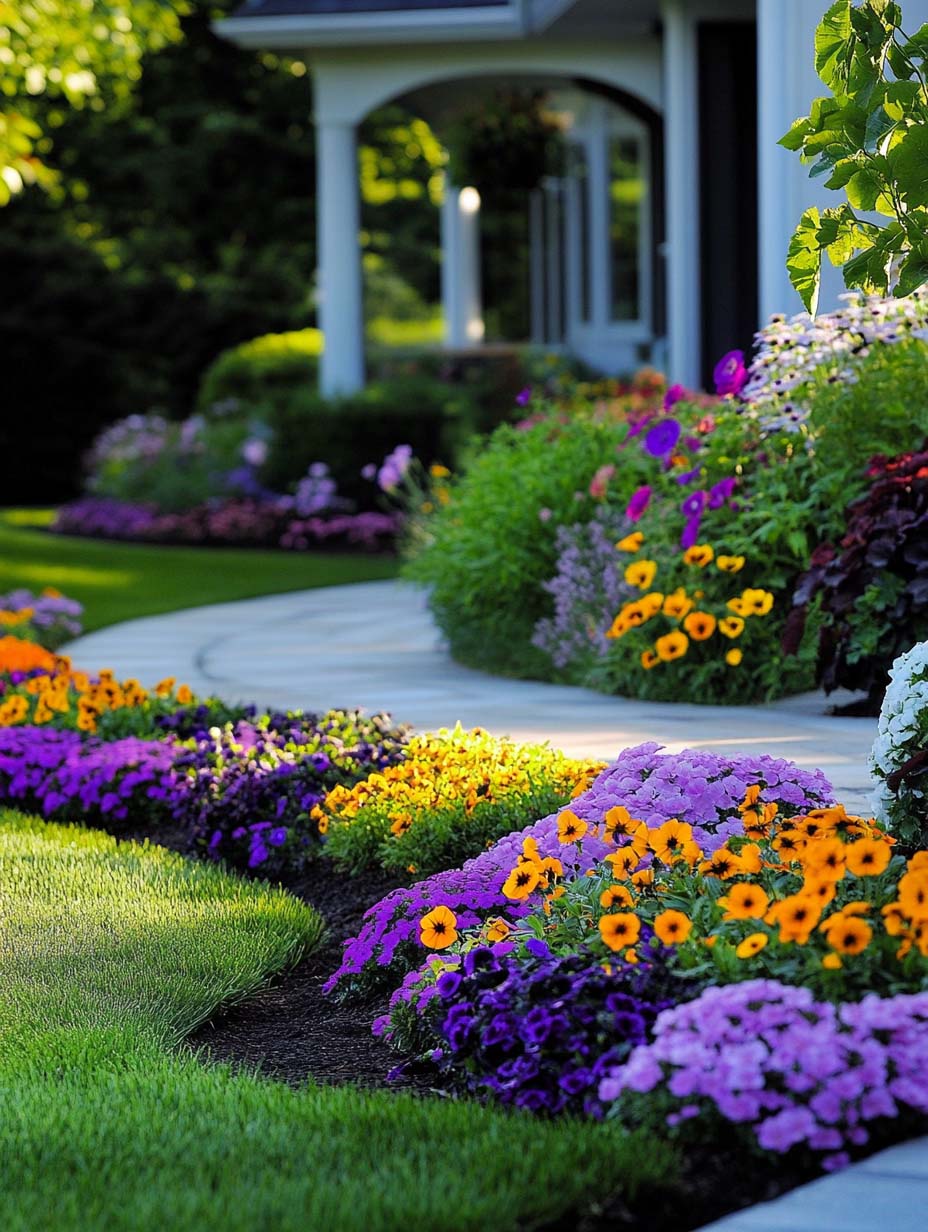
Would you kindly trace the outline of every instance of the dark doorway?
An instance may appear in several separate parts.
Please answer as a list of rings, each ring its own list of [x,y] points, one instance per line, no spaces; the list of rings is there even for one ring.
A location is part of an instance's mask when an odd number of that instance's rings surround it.
[[[722,354],[736,347],[749,353],[758,323],[757,81],[755,24],[743,22],[705,22],[698,25],[700,262],[701,268],[701,332],[703,381],[711,388],[712,369]]]

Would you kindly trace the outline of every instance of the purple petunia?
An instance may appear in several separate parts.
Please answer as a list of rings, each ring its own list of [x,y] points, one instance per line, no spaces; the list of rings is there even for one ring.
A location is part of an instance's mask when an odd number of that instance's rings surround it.
[[[643,444],[645,451],[655,457],[663,457],[672,452],[680,437],[682,429],[680,424],[675,418],[667,418],[657,423],[647,432]]]
[[[739,394],[747,379],[747,371],[744,361],[744,353],[740,350],[732,350],[727,353],[719,360],[714,369],[713,377],[717,393],[722,396]]]
[[[625,511],[626,518],[632,522],[636,522],[640,520],[647,508],[651,500],[652,490],[650,486],[646,485],[637,489],[632,496]]]

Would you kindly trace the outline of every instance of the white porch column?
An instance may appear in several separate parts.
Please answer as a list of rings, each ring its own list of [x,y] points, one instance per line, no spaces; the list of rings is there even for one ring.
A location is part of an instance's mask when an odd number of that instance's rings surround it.
[[[698,164],[698,103],[695,22],[682,0],[663,0],[663,86],[665,117],[665,159],[667,306],[668,330],[668,377],[670,381],[696,387],[700,380],[700,282]]]
[[[459,189],[446,183],[441,217],[442,251],[441,284],[446,346],[456,348],[473,347],[482,341],[484,334],[481,287],[479,222],[480,200],[478,191],[471,187]]]
[[[350,122],[325,120],[317,124],[317,184],[319,295],[319,322],[324,334],[324,348],[320,365],[320,390],[326,396],[353,393],[364,385],[364,344],[362,270],[359,234],[360,227],[359,182],[355,128]]]

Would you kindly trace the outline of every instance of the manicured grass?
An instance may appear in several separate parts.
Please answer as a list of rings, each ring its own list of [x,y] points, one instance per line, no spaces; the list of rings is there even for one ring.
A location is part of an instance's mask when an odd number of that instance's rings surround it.
[[[21,585],[36,590],[52,585],[85,604],[85,627],[88,632],[124,620],[196,606],[322,586],[390,578],[397,574],[399,564],[391,557],[344,553],[290,553],[284,551],[139,545],[51,535],[41,530],[52,522],[53,510],[0,510],[0,593]]]
[[[625,1196],[674,1182],[676,1160],[668,1148],[612,1125],[550,1123],[447,1100],[314,1087],[299,1090],[203,1063],[172,1045],[221,1000],[242,995],[319,934],[318,919],[294,898],[157,850],[117,844],[106,836],[0,813],[0,1188],[0,1226],[7,1232],[249,1232],[253,1229],[378,1232],[401,1227],[483,1232],[529,1229],[564,1219],[576,1227],[579,1215],[620,1190]]]

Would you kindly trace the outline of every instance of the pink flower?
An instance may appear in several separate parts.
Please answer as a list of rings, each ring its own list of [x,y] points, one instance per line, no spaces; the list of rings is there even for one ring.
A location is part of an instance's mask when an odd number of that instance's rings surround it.
[[[611,464],[607,464],[598,468],[591,481],[589,487],[589,493],[594,499],[599,500],[605,499],[608,482],[611,480],[615,473],[615,466]]]
[[[538,513],[539,520],[544,523],[547,523],[552,518],[552,512],[550,508],[542,507]]]

